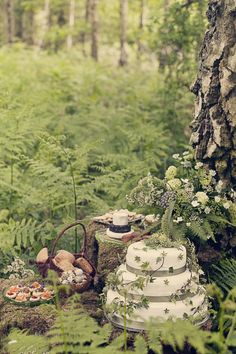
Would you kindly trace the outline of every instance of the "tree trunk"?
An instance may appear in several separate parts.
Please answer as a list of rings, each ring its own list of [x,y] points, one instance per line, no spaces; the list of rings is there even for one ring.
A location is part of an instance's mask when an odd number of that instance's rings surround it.
[[[6,16],[5,14],[6,22],[6,32],[7,42],[8,44],[12,44],[14,40],[14,22],[13,5],[13,0],[5,0],[5,10]]]
[[[69,30],[70,32],[67,38],[67,48],[70,49],[72,48],[73,44],[73,35],[72,33],[74,28],[75,22],[75,0],[70,0],[69,17]]]
[[[33,9],[29,9],[27,16],[28,18],[28,28],[26,36],[27,37],[26,40],[27,44],[32,45],[34,45],[34,11]]]
[[[98,0],[91,0],[91,55],[94,60],[98,61],[98,15],[97,10]]]
[[[21,7],[21,2],[17,1],[17,4],[16,2],[14,7],[15,13],[15,37],[23,41],[24,33],[23,17],[24,11],[22,5]]]
[[[139,25],[139,34],[137,42],[138,51],[137,56],[138,60],[140,59],[143,49],[141,38],[140,38],[142,34],[144,25],[144,0],[140,0],[140,8]]]
[[[128,5],[128,4],[127,0],[120,0],[120,54],[119,65],[122,66],[126,65],[127,63],[126,41],[127,19]]]
[[[197,96],[194,121],[192,123],[192,131],[191,142],[195,150],[196,158],[202,161],[211,168],[216,169],[219,178],[233,186],[236,181],[236,74],[236,4],[235,0],[210,0],[207,15],[210,24],[209,29],[206,33],[200,53],[200,65],[197,79],[192,88],[193,93]]]
[[[43,19],[42,24],[42,36],[40,41],[39,42],[39,47],[42,48],[45,46],[45,38],[44,40],[45,35],[48,31],[50,27],[50,0],[45,0],[44,3]]]
[[[87,31],[87,26],[91,21],[91,0],[86,0],[85,3],[85,13],[84,17],[86,29],[82,31],[81,36],[80,35],[82,45],[82,49],[84,56],[88,55],[86,53],[85,47],[87,36],[86,37]]]

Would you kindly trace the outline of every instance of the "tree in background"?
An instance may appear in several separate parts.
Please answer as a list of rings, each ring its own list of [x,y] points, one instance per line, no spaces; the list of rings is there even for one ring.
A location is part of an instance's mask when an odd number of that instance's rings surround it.
[[[140,6],[139,23],[139,27],[138,25],[139,31],[137,39],[137,55],[138,61],[141,57],[142,51],[143,51],[143,47],[141,39],[143,33],[144,25],[144,0],[140,0]]]
[[[196,158],[201,160],[217,171],[219,178],[234,186],[236,181],[236,137],[235,128],[236,106],[235,102],[236,88],[236,66],[235,62],[236,50],[235,44],[236,32],[235,22],[236,6],[235,1],[225,0],[216,1],[210,0],[207,14],[210,25],[209,29],[206,33],[200,54],[200,66],[197,79],[192,89],[197,97],[194,121],[192,125],[193,132],[191,140],[195,150]]]
[[[6,40],[8,44],[12,44],[14,40],[14,21],[15,21],[14,17],[13,0],[4,0],[5,9],[5,13],[6,31]]]
[[[42,48],[44,47],[45,43],[45,41],[44,41],[46,33],[49,31],[50,27],[50,0],[44,0],[44,8],[42,16],[42,25],[41,29],[42,29],[41,37],[39,43],[39,47]]]
[[[84,20],[84,22],[83,29],[81,30],[80,39],[80,40],[82,44],[82,48],[84,56],[88,55],[86,53],[85,45],[87,40],[88,35],[87,37],[88,27],[90,31],[91,15],[91,0],[85,0]]]
[[[127,64],[127,60],[126,41],[127,21],[128,9],[128,1],[126,0],[120,0],[120,54],[119,65],[122,66],[126,65]]]
[[[98,61],[98,12],[97,10],[98,0],[91,0],[91,18],[90,16],[91,22],[91,56],[94,60]]]
[[[69,29],[69,33],[67,37],[67,48],[70,49],[72,48],[73,44],[73,32],[75,24],[75,0],[70,0],[69,7],[69,17],[68,21]]]

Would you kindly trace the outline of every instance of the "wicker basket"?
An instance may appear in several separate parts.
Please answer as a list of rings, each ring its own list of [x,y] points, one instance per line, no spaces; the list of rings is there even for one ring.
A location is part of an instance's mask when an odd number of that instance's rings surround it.
[[[86,260],[89,264],[91,268],[91,272],[84,272],[85,276],[86,276],[87,280],[80,284],[71,284],[70,289],[71,287],[71,292],[76,292],[80,293],[88,289],[92,282],[96,274],[96,270],[94,266],[87,256],[87,234],[85,226],[79,221],[78,221],[66,226],[56,237],[52,245],[52,249],[50,254],[46,262],[42,263],[36,262],[37,266],[40,273],[43,277],[47,277],[48,270],[54,270],[60,277],[63,271],[55,265],[53,261],[55,254],[56,247],[58,243],[61,238],[66,232],[68,230],[75,227],[80,226],[82,227],[84,234],[82,250],[78,253],[74,253],[75,259],[82,258]]]

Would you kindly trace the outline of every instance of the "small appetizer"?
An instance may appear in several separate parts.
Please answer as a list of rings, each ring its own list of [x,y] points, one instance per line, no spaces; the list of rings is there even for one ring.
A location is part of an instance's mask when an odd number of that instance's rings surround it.
[[[14,299],[16,297],[17,293],[15,292],[13,292],[9,290],[6,292],[6,296],[9,298]]]
[[[40,301],[40,296],[38,296],[32,295],[29,300],[29,301],[34,302],[36,301]]]
[[[20,292],[20,294],[19,292],[15,298],[15,301],[18,302],[24,302],[28,300],[28,298],[27,294],[26,294],[22,292]]]
[[[13,292],[16,293],[21,289],[21,287],[17,285],[18,286],[11,286],[8,291],[12,292],[13,294]]]
[[[37,289],[41,288],[41,284],[37,282],[34,282],[32,283],[30,288],[33,289]]]
[[[52,294],[51,291],[45,290],[47,291],[43,291],[45,292],[41,295],[41,299],[46,300],[48,300],[52,298]]]

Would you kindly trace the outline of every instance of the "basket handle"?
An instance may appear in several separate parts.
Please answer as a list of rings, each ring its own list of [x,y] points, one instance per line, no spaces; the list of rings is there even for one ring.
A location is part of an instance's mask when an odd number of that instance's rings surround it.
[[[82,255],[86,254],[87,250],[87,234],[85,226],[79,221],[75,221],[75,222],[71,224],[66,226],[56,237],[56,238],[53,243],[51,252],[50,256],[53,257],[57,244],[66,231],[74,227],[79,225],[83,228],[84,234],[83,244],[81,252],[81,256]]]

